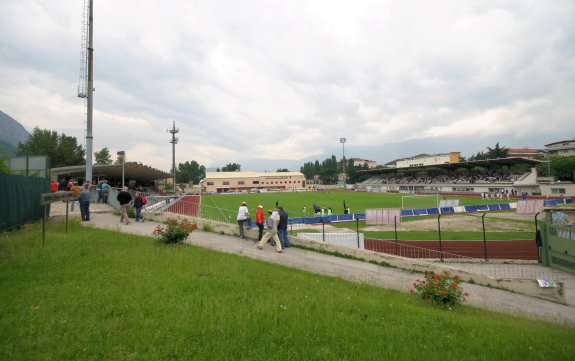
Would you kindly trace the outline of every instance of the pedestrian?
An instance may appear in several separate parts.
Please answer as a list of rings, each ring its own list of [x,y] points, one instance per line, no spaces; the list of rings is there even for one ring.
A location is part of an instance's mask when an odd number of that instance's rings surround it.
[[[121,214],[121,220],[120,218],[121,223],[125,222],[126,225],[130,224],[129,217],[128,219],[127,209],[129,206],[132,199],[132,198],[128,190],[128,187],[123,187],[121,192],[118,193],[117,198],[118,203],[119,201]]]
[[[144,218],[141,214],[142,209],[143,205],[143,201],[140,192],[135,192],[135,194],[133,204],[135,211],[135,221],[139,223],[140,219],[144,222]]]
[[[106,203],[108,202],[108,198],[109,192],[110,187],[107,180],[105,179],[104,178],[102,185],[102,203]]]
[[[77,181],[73,182],[73,185],[70,190],[72,193],[71,203],[71,207],[70,208],[71,212],[74,212],[75,204],[76,201],[78,201],[78,197],[82,190],[82,187],[78,186]]]
[[[307,209],[306,205],[304,205],[302,211],[302,216],[305,217],[307,216]]]
[[[244,235],[244,224],[249,221],[249,212],[245,202],[242,202],[242,203],[238,210],[237,219],[238,224],[239,228],[240,237],[241,239],[245,238]]]
[[[58,189],[58,182],[57,182],[54,180],[52,180],[50,184],[50,188],[51,192],[56,192]]]
[[[258,208],[256,212],[256,216],[255,221],[258,228],[259,233],[258,234],[258,241],[262,240],[264,225],[265,221],[265,217],[263,211],[263,205],[258,205]]]
[[[277,228],[279,221],[279,217],[278,213],[268,209],[268,218],[265,223],[266,223],[266,232],[258,244],[256,248],[262,249],[269,239],[272,238],[273,240],[273,246],[275,243],[276,252],[281,253],[282,251],[281,241],[278,237],[278,228]]]
[[[83,188],[81,192],[79,193],[78,198],[81,216],[82,221],[89,221],[90,219],[90,214],[89,210],[91,197],[91,194],[89,190],[90,182],[88,181],[83,184]]]
[[[289,248],[290,244],[287,231],[288,221],[288,213],[284,210],[282,206],[278,207],[279,218],[279,222],[277,228],[278,235],[282,246],[282,248]]]

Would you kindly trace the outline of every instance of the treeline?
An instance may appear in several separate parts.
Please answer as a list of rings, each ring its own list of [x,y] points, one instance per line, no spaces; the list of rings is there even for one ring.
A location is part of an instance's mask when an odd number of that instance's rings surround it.
[[[300,168],[300,172],[304,175],[306,179],[313,179],[317,176],[322,183],[323,184],[335,184],[339,183],[339,175],[345,173],[346,175],[346,184],[353,184],[365,180],[370,176],[363,174],[361,174],[357,171],[369,169],[366,163],[360,166],[354,166],[352,159],[346,160],[346,159],[338,161],[334,154],[331,157],[326,159],[320,163],[319,160],[312,162],[307,162]]]

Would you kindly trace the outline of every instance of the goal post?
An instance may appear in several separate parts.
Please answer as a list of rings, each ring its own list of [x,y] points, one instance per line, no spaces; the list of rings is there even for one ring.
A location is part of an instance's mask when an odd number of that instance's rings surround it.
[[[402,210],[409,209],[432,208],[439,208],[440,204],[439,198],[439,194],[430,194],[426,195],[408,195],[402,196]]]

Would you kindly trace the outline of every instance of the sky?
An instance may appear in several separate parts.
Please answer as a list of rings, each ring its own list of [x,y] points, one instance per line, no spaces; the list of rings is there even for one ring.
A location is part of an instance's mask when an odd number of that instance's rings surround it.
[[[246,171],[298,170],[304,162],[344,156],[374,160],[381,164],[422,153],[434,154],[458,151],[466,158],[497,144],[512,148],[544,148],[545,144],[575,138],[575,0],[532,1],[446,0],[427,1],[399,0],[265,0],[237,1],[225,0],[94,0],[94,77],[93,150],[126,151],[127,161],[136,161],[169,172],[173,155],[168,130],[174,122],[179,131],[176,149],[176,164],[194,160],[210,169],[237,162]],[[77,137],[80,144],[85,144],[85,101],[77,96],[81,61],[81,22],[84,0],[1,0],[0,5],[0,109],[21,123],[30,133],[35,126]]]

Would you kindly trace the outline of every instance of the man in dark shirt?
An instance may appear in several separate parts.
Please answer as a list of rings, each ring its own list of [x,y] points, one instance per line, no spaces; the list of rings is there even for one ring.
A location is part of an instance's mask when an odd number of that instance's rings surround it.
[[[278,236],[280,240],[282,247],[282,248],[286,248],[290,247],[290,244],[287,231],[288,221],[288,213],[284,210],[282,206],[279,206],[278,208],[279,214],[279,218],[280,216],[278,227],[277,225],[278,231]]]
[[[131,195],[128,191],[128,187],[123,187],[122,191],[118,193],[117,197],[117,201],[118,201],[121,207],[120,206],[121,216],[121,220],[122,224],[125,221],[126,226],[130,223],[127,212],[127,208],[128,208],[132,199]]]

